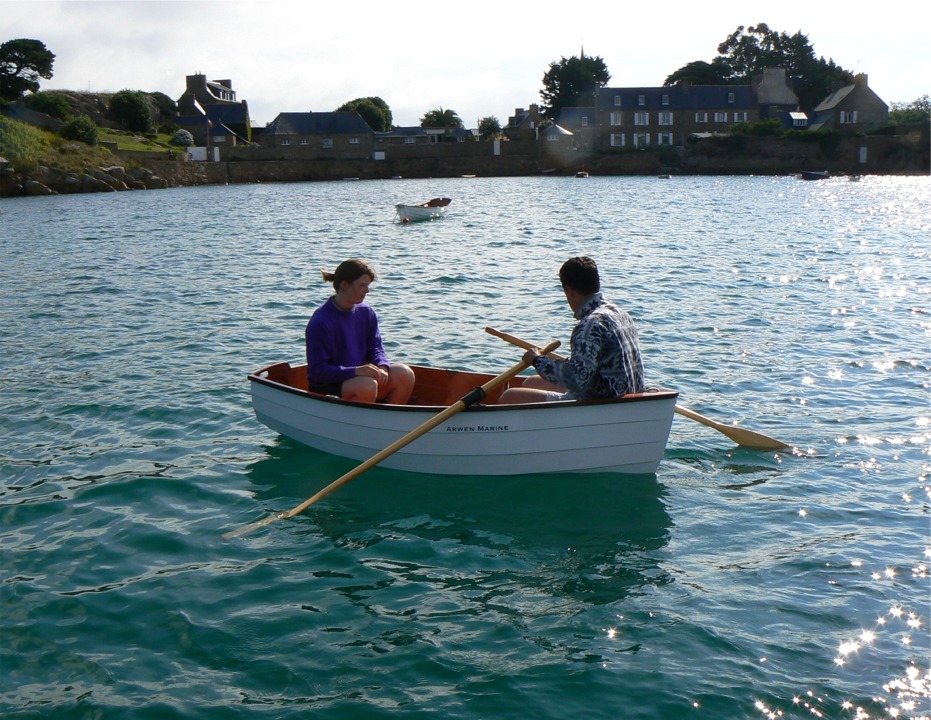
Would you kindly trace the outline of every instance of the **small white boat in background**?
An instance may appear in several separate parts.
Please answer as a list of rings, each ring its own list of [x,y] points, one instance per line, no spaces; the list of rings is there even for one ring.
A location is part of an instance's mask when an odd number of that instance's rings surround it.
[[[451,202],[450,198],[434,198],[419,205],[396,204],[396,211],[400,222],[405,223],[441,218],[445,215],[446,209]]]
[[[443,475],[497,476],[563,472],[613,472],[629,474],[653,474],[663,457],[676,407],[677,391],[659,389],[608,400],[535,403],[511,405],[496,404],[504,386],[498,386],[482,401],[458,412],[382,461],[381,466],[405,471]],[[361,461],[374,456],[494,377],[490,374],[412,366],[417,381],[409,405],[359,403],[308,392],[306,366],[282,362],[249,375],[253,406],[258,420],[275,431],[305,445],[332,454]],[[523,383],[524,377],[516,376],[507,383],[513,387]]]

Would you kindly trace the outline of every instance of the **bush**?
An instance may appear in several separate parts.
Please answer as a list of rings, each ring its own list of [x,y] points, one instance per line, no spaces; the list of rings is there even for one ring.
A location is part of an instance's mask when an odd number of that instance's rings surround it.
[[[99,139],[99,129],[92,119],[86,115],[81,115],[64,124],[60,130],[60,134],[63,138],[83,142],[91,146],[97,146]]]
[[[115,120],[131,131],[143,133],[149,130],[152,123],[152,114],[147,98],[141,91],[121,90],[114,95],[110,103],[110,112]]]
[[[172,144],[184,147],[189,147],[194,145],[194,140],[192,135],[188,130],[179,129],[174,134],[171,141]]]
[[[48,92],[37,92],[25,97],[25,105],[32,110],[36,111],[61,120],[67,120],[71,118],[71,109],[69,103],[60,95]]]

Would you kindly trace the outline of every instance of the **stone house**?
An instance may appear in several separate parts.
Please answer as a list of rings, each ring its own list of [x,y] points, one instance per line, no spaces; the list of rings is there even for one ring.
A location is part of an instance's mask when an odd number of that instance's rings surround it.
[[[753,86],[700,86],[683,83],[672,87],[602,88],[597,95],[595,108],[598,130],[597,150],[606,151],[684,144],[689,136],[695,133],[706,134],[727,133],[732,125],[741,122],[753,123],[759,121],[759,107]]]
[[[506,125],[502,130],[505,136],[511,141],[524,140],[537,140],[541,123],[545,120],[537,104],[530,104],[528,109],[516,108],[514,115],[510,116]]]
[[[292,112],[280,113],[263,131],[258,139],[261,148],[276,150],[275,156],[284,159],[371,159],[375,142],[375,133],[357,111],[336,111],[331,112]]]
[[[864,133],[888,125],[889,107],[868,86],[868,75],[859,73],[855,78],[854,84],[838,88],[814,109],[814,116],[809,129],[816,130],[823,129],[854,133]]]
[[[248,143],[251,139],[251,124],[246,100],[238,101],[230,79],[208,81],[202,73],[186,76],[186,90],[177,101],[178,109],[178,116],[175,121],[179,128],[186,129],[193,135],[195,142],[201,145],[208,145],[208,133],[219,143],[235,144],[237,140]]]
[[[751,84],[756,95],[760,120],[776,119],[785,129],[804,129],[807,125],[807,116],[799,113],[799,104],[798,97],[787,82],[785,68],[766,68],[752,79]]]

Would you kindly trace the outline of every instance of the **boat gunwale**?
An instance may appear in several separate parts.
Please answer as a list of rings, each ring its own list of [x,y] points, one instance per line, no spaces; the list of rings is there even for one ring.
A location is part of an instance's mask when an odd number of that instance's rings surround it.
[[[565,400],[537,403],[493,404],[485,404],[481,403],[464,408],[464,412],[476,411],[541,410],[564,409],[572,407],[582,407],[612,405],[675,399],[680,395],[678,391],[665,388],[649,388],[642,393],[635,393],[613,398],[582,400]],[[265,368],[247,375],[250,381],[269,387],[320,402],[331,403],[342,406],[380,411],[423,412],[439,412],[449,407],[444,405],[405,405],[381,403],[370,403],[348,400],[331,395],[320,394],[261,376],[260,373],[265,372],[270,368]],[[483,376],[487,373],[475,373]],[[488,375],[489,379],[494,376]]]

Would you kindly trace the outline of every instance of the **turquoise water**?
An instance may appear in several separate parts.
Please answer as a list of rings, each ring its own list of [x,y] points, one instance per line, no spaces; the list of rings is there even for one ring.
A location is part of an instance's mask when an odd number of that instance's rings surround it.
[[[2,380],[0,499],[0,712],[6,718],[371,718],[418,715],[452,718],[567,718],[925,717],[931,714],[931,502],[929,475],[931,440],[931,182],[928,177],[821,181],[748,177],[467,179],[238,186],[12,200],[0,202],[0,364]],[[640,327],[648,383],[678,388],[683,406],[791,442],[795,453],[738,449],[723,435],[677,415],[664,460],[654,477],[566,475],[459,479],[415,475],[375,468],[300,515],[242,539],[222,541],[219,534],[298,504],[355,464],[298,446],[256,423],[245,374],[275,361],[302,361],[304,323],[328,292],[318,273],[351,256],[367,257],[380,273],[371,295],[392,357],[410,362],[500,372],[519,360],[520,351],[483,332],[488,325],[540,342],[567,338],[573,322],[555,277],[562,260],[583,252],[599,260],[606,294],[630,311]],[[393,222],[393,205],[453,197],[446,220],[409,226]]]

